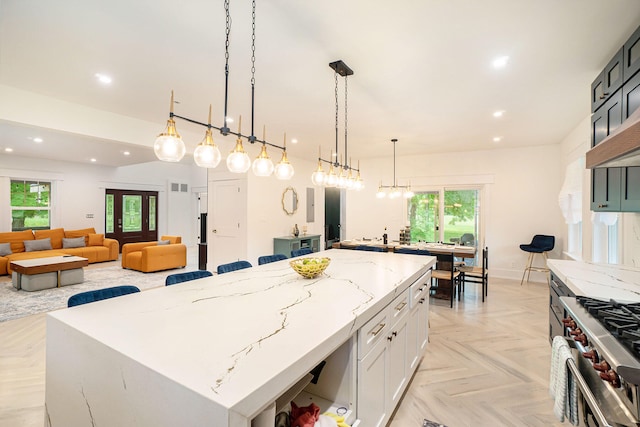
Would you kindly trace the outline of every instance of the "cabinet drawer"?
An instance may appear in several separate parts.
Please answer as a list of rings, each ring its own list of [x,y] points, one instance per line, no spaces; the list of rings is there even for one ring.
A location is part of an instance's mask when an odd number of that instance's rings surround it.
[[[410,290],[410,308],[413,308],[418,305],[420,300],[424,298],[428,299],[429,286],[431,271],[422,276],[415,282],[411,285]]]
[[[391,326],[390,322],[392,321],[389,317],[389,312],[388,307],[386,307],[382,310],[368,322],[358,331],[358,359],[364,358],[377,342],[385,339],[387,333]]]
[[[392,327],[403,317],[409,313],[410,309],[410,290],[408,289],[394,299],[394,300],[388,307],[389,314],[388,317],[390,321]]]

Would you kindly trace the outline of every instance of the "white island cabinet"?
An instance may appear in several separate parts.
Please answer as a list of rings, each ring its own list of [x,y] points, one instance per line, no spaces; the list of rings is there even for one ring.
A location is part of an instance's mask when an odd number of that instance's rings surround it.
[[[272,427],[277,411],[284,410],[292,399],[299,405],[317,404],[324,411],[345,412],[350,423],[362,426],[386,424],[423,355],[428,337],[428,285],[434,257],[331,249],[316,255],[331,257],[331,263],[323,275],[315,279],[303,279],[283,261],[53,312],[47,315],[45,426],[153,426]],[[364,370],[374,354],[383,354],[383,362],[370,374]],[[315,379],[311,372],[324,361],[323,368]]]

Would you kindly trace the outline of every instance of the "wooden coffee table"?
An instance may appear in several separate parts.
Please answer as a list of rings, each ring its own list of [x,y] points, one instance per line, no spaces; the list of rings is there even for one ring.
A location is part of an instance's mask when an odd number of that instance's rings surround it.
[[[84,281],[84,274],[83,267],[88,266],[88,259],[76,256],[56,256],[51,257],[12,261],[9,267],[13,270],[12,277],[13,286],[19,290],[34,291],[81,283]]]

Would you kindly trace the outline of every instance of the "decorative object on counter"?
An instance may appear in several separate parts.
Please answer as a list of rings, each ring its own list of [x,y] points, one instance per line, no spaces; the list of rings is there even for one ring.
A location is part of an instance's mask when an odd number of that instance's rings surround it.
[[[402,245],[407,245],[411,244],[411,227],[409,226],[405,226],[405,229],[400,230],[399,240],[399,244]]]
[[[323,273],[328,266],[330,262],[330,258],[326,257],[308,257],[290,261],[290,265],[297,273],[306,278],[314,278],[318,276]]]
[[[384,230],[383,239],[383,244],[385,244],[385,246],[388,242],[387,228],[385,226]]]
[[[226,19],[224,112],[222,128],[211,125],[211,106],[210,106],[208,123],[204,123],[185,117],[174,114],[174,94],[171,90],[170,109],[169,117],[165,131],[159,134],[154,144],[154,151],[159,161],[178,162],[183,158],[186,151],[184,142],[177,131],[174,118],[178,118],[207,128],[204,139],[199,143],[194,152],[195,163],[200,167],[215,168],[220,162],[220,152],[213,140],[210,129],[217,129],[224,137],[230,134],[238,136],[235,147],[229,155],[226,162],[229,170],[234,173],[246,173],[251,167],[251,160],[242,145],[242,138],[246,138],[249,143],[261,142],[262,146],[260,154],[255,160],[253,171],[256,176],[270,176],[273,171],[273,165],[266,151],[266,145],[282,150],[282,159],[275,169],[275,173],[278,179],[289,179],[293,176],[294,170],[287,158],[286,151],[286,133],[284,146],[279,146],[263,140],[259,140],[254,134],[255,110],[255,34],[256,1],[252,0],[251,68],[251,136],[242,135],[239,119],[239,128],[237,133],[232,132],[228,125],[229,120],[228,113],[229,59],[229,37],[231,29],[231,18],[229,8],[229,0],[225,0],[224,5]]]
[[[302,235],[305,236],[306,236],[308,229],[307,225],[306,224],[302,226]]]
[[[393,181],[392,185],[383,185],[381,180],[376,196],[376,197],[381,198],[385,198],[387,195],[387,191],[390,199],[398,198],[401,195],[406,198],[410,198],[415,195],[411,189],[410,184],[406,185],[398,185],[396,177],[396,144],[398,140],[394,138],[390,140],[393,144]]]
[[[282,202],[282,208],[286,214],[290,216],[296,213],[298,205],[298,196],[296,190],[292,187],[287,187],[284,191],[282,195],[281,204]]]
[[[536,271],[546,273],[547,282],[549,283],[549,270],[546,263],[548,259],[547,252],[553,250],[555,243],[555,237],[550,235],[534,235],[530,244],[521,244],[520,249],[529,253],[528,260],[522,276],[521,285],[523,284],[525,275],[527,276],[527,281],[529,281],[530,271]],[[535,267],[533,264],[535,254],[541,254],[544,259],[545,267]]]
[[[335,160],[332,152],[329,160],[322,159],[321,150],[319,146],[318,167],[313,173],[311,178],[314,185],[318,186],[333,187],[360,190],[365,186],[360,174],[360,165],[358,160],[358,167],[354,169],[351,165],[351,160],[348,154],[347,138],[348,132],[347,128],[348,104],[347,105],[348,94],[347,77],[354,74],[352,70],[341,60],[328,64],[334,70],[335,84]],[[338,96],[338,75],[344,77],[345,88],[344,121],[344,164],[341,156],[338,162],[338,115],[339,111]],[[322,167],[322,162],[329,163],[329,172],[325,173]],[[353,171],[357,171],[357,176],[353,177]],[[347,159],[350,159],[347,165]]]
[[[299,230],[297,224],[294,224],[293,231],[293,235],[296,237],[300,236],[299,235]]]

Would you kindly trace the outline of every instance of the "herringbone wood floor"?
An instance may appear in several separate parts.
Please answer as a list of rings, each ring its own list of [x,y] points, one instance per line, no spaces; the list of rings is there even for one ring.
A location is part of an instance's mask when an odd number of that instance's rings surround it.
[[[448,301],[432,300],[430,307],[430,344],[423,360],[391,422],[389,427],[420,427],[424,418],[445,424],[449,427],[466,426],[561,426],[552,416],[552,402],[548,394],[550,346],[547,338],[548,324],[548,292],[546,284],[531,283],[521,287],[516,280],[491,279],[488,299],[485,303],[481,302],[474,285],[468,285],[464,298],[450,310]],[[43,417],[45,377],[45,314],[0,323],[0,427],[43,427]]]

